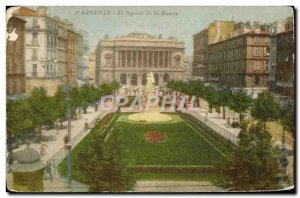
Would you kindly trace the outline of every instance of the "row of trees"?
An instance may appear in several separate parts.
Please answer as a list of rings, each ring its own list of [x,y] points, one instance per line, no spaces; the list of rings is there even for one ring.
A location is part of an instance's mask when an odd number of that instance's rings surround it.
[[[63,90],[63,87],[59,87],[54,96],[48,96],[46,89],[42,88],[35,88],[28,98],[17,100],[7,100],[7,131],[8,137],[21,137],[35,135],[39,137],[41,134],[43,127],[53,125],[56,121],[60,121],[60,127],[63,127],[62,123],[66,118],[67,107],[66,98],[66,90]],[[94,104],[97,111],[97,107],[96,103],[101,96],[111,94],[118,89],[120,85],[115,82],[108,84],[104,84],[99,88],[87,85],[80,87],[74,87],[70,88],[69,93],[72,119],[76,119],[77,113],[77,109],[79,108],[83,109],[83,113],[86,113],[87,106]]]
[[[246,93],[241,90],[232,93],[227,87],[217,90],[211,85],[206,85],[200,81],[191,81],[187,82],[179,81],[170,81],[167,83],[167,87],[175,91],[180,91],[178,92],[184,93],[190,96],[194,95],[199,98],[206,100],[209,106],[209,112],[212,112],[212,109],[215,108],[217,112],[220,112],[220,107],[224,108],[223,109],[223,119],[225,119],[225,107],[229,107],[232,110],[240,114],[241,120],[243,116],[242,114],[248,110],[252,104],[252,100]]]
[[[221,174],[216,179],[216,183],[224,187],[234,191],[270,190],[275,190],[284,187],[283,183],[289,183],[288,178],[285,174],[287,163],[287,159],[284,153],[284,149],[279,149],[278,147],[274,147],[272,138],[266,125],[267,121],[280,121],[283,126],[283,130],[294,131],[294,112],[285,108],[281,108],[274,98],[269,92],[265,91],[258,95],[258,99],[252,100],[244,91],[239,91],[232,93],[228,89],[217,90],[210,86],[205,86],[202,82],[196,81],[187,82],[175,81],[168,82],[168,87],[174,90],[190,95],[194,95],[203,98],[208,102],[210,109],[227,106],[231,109],[241,114],[249,109],[252,117],[258,122],[250,122],[243,120],[241,115],[241,129],[239,135],[239,141],[229,160],[226,164],[216,167]]]
[[[254,100],[249,96],[242,90],[237,90],[233,92],[228,89],[230,88],[224,87],[221,89],[216,89],[210,85],[206,85],[200,81],[191,81],[187,82],[179,81],[170,81],[167,83],[167,87],[175,91],[181,92],[186,94],[190,96],[194,95],[195,96],[206,100],[209,105],[209,110],[211,113],[214,107],[218,113],[221,106],[223,109],[223,119],[225,119],[225,107],[227,107],[235,112],[239,113],[241,122],[243,119],[243,114],[249,110],[251,110],[251,116],[255,119],[262,123],[265,128],[266,126],[266,122],[271,121],[275,121],[279,120],[282,124],[285,130],[294,131],[294,112],[280,107],[273,96],[267,91],[265,91],[258,95],[258,98]]]

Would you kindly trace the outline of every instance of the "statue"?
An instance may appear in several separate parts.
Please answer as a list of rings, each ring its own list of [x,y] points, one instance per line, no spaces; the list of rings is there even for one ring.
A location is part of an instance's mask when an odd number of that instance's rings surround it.
[[[146,88],[146,92],[150,92],[153,91],[153,87],[154,87],[155,80],[154,76],[152,72],[151,72],[147,74],[147,81]]]

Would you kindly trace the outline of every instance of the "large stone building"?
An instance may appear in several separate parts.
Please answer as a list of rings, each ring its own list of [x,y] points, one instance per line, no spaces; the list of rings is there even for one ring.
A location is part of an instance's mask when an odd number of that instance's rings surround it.
[[[258,92],[267,87],[267,79],[269,71],[268,63],[269,59],[269,50],[270,42],[268,33],[256,31],[252,31],[217,43],[208,46],[208,73],[210,82],[223,86],[227,86],[241,88],[251,91]]]
[[[25,94],[25,70],[24,51],[24,47],[25,23],[27,22],[17,17],[11,17],[7,24],[7,29],[9,33],[13,34],[14,31],[19,37],[15,40],[9,37],[7,38],[6,49],[6,92],[7,96],[12,96],[21,95]]]
[[[88,60],[88,65],[89,79],[89,83],[93,85],[95,84],[95,54],[93,53],[89,53]]]
[[[227,39],[230,38],[230,34],[234,29],[235,22],[233,21],[214,21],[214,22],[209,24],[208,29],[208,45],[213,44]]]
[[[276,34],[277,49],[276,54],[276,83],[275,92],[280,94],[281,95],[286,96],[293,100],[294,100],[295,95],[294,91],[295,75],[295,66],[294,55],[295,51],[294,32],[293,30],[290,30]]]
[[[59,17],[52,17],[48,16],[46,7],[39,7],[36,11],[22,6],[21,8],[13,12],[13,16],[19,17],[26,21],[25,30],[25,56],[26,78],[26,92],[29,93],[36,87],[44,87],[47,91],[49,95],[53,95],[56,91],[58,86],[62,85],[64,83],[76,84],[76,62],[80,62],[81,57],[79,52],[77,57],[75,52],[80,51],[82,36],[73,29],[73,24],[66,21],[61,21]],[[70,57],[70,44],[73,49],[75,63],[68,65],[69,63],[67,57]],[[69,34],[70,31],[74,33],[74,41],[75,43],[77,38],[79,44],[72,44]],[[69,70],[74,73],[69,74]],[[71,70],[66,67],[72,67]],[[73,76],[75,76],[73,80]]]
[[[268,86],[270,91],[274,91],[274,90],[276,83],[276,78],[275,80],[276,72],[276,65],[277,57],[276,59],[277,45],[277,39],[276,34],[280,33],[285,31],[285,22],[283,21],[277,21],[275,22],[270,24],[268,30],[268,31],[270,34],[270,59],[269,63],[270,67],[268,81]]]
[[[208,38],[208,29],[205,29],[193,35],[193,63],[192,76],[201,76],[203,77],[207,74],[205,73],[206,67],[206,62],[205,64],[207,54]]]
[[[80,85],[84,85],[89,83],[89,69],[88,65],[89,57],[89,47],[87,37],[88,39],[88,33],[83,31],[82,30],[83,40],[83,52],[82,50],[83,57],[81,67],[77,68],[77,78]]]
[[[184,78],[185,71],[184,66],[184,43],[171,38],[167,39],[162,39],[161,36],[156,37],[143,33],[131,33],[126,36],[108,39],[110,38],[101,40],[98,44],[96,51],[96,84],[102,84],[106,82],[117,81],[121,83],[125,87],[132,87],[134,88],[146,86],[146,79],[147,73],[153,72],[154,74],[156,86],[162,86],[167,81],[172,79],[181,80]]]
[[[230,38],[231,34],[234,30],[235,26],[235,22],[233,21],[214,21],[208,25],[208,27],[193,35],[193,43],[194,47],[193,56],[193,63],[192,76],[197,76],[202,77],[203,81],[207,79],[207,73],[206,75],[207,67],[207,51],[208,45],[223,41]]]

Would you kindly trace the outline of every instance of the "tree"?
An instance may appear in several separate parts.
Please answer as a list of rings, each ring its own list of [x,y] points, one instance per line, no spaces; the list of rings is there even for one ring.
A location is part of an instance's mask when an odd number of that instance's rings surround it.
[[[286,130],[287,130],[293,133],[295,132],[295,118],[294,111],[293,109],[288,112],[281,112],[280,121],[281,119],[281,124],[283,125],[283,129]]]
[[[105,152],[105,158],[107,163],[105,163],[104,168],[104,173],[103,178],[109,185],[107,190],[111,192],[120,192],[128,190],[132,183],[132,178],[129,174],[123,160],[122,156],[123,150],[121,146],[121,143],[118,137],[118,135],[119,131],[117,130],[110,134],[110,138],[106,145]]]
[[[117,130],[110,134],[110,138],[105,142],[104,135],[96,131],[92,131],[93,138],[92,138],[87,150],[83,150],[79,152],[77,160],[78,162],[77,166],[82,172],[87,184],[90,186],[90,191],[93,192],[104,192],[102,191],[117,192],[126,191],[132,182],[132,178],[128,174],[123,162],[122,155],[122,150],[120,142],[117,135]]]
[[[272,138],[268,131],[263,127],[262,123],[253,124],[249,127],[247,123],[243,122],[242,121],[238,144],[228,162],[225,165],[218,167],[221,172],[220,177],[217,183],[231,190],[236,191],[270,190],[276,190],[283,186],[279,183],[285,179],[286,179],[280,167],[279,158],[280,160],[280,153],[278,147],[274,148],[272,144]]]
[[[55,106],[54,101],[53,99],[47,96],[47,91],[42,87],[38,88],[36,88],[31,92],[31,96],[28,100],[31,109],[33,113],[32,116],[33,122],[34,122],[36,126],[36,130],[38,138],[41,138],[42,132],[42,127],[47,124],[50,125],[54,123],[57,117],[57,113],[53,107]]]
[[[216,110],[219,106],[220,108],[220,100],[217,98],[219,97],[218,94],[212,86],[207,86],[205,90],[205,98],[209,105],[209,112],[212,113],[212,108],[216,108]]]
[[[87,108],[89,103],[89,86],[87,85],[85,85],[81,87],[79,92],[80,96],[80,98],[82,98],[80,106],[83,107],[84,114],[88,113],[87,112]]]
[[[275,99],[269,92],[265,91],[258,95],[258,97],[254,102],[254,103],[253,107],[251,111],[251,115],[257,120],[258,120],[264,124],[264,127],[266,127],[266,122],[268,121],[272,121],[278,119],[280,110],[280,106],[279,105],[275,100]]]
[[[104,162],[104,157],[103,153],[104,151],[103,146],[104,136],[99,133],[92,131],[91,134],[93,137],[89,143],[90,145],[84,150],[80,150],[77,157],[77,162],[76,167],[82,171],[85,182],[89,185],[91,193],[92,192],[99,192],[103,191],[107,189],[108,185],[105,181],[104,183],[102,176],[104,172],[103,166]]]
[[[77,87],[72,87],[70,91],[70,104],[71,114],[74,119],[78,118],[77,117],[76,109],[81,106],[83,100],[82,96],[83,97],[80,93],[80,89],[76,86]]]
[[[31,110],[30,105],[28,99],[24,99],[15,101],[9,100],[7,100],[6,112],[7,112],[6,116],[7,130],[7,134],[10,136],[16,136],[26,134],[33,131],[35,127],[35,124],[31,118],[33,113]]]
[[[60,128],[63,128],[63,121],[65,120],[66,116],[67,107],[66,102],[66,96],[64,92],[63,93],[63,89],[60,85],[57,90],[54,96],[54,99],[53,99],[55,103],[54,109],[55,109],[57,116],[60,122]]]
[[[230,102],[231,96],[230,92],[226,91],[222,90],[224,91],[220,91],[218,95],[218,99],[221,106],[222,106],[223,112],[223,119],[226,119],[225,114],[225,107],[230,105]]]
[[[239,113],[239,118],[242,122],[243,118],[242,113],[246,112],[252,105],[252,100],[243,90],[239,90],[233,93],[229,104],[229,108],[238,113]]]

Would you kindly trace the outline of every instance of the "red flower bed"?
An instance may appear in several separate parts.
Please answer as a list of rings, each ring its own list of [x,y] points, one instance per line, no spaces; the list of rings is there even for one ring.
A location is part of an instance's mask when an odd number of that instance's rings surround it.
[[[156,143],[161,142],[165,140],[165,138],[164,134],[160,131],[149,131],[145,133],[144,136],[145,140],[146,140],[150,142]]]

